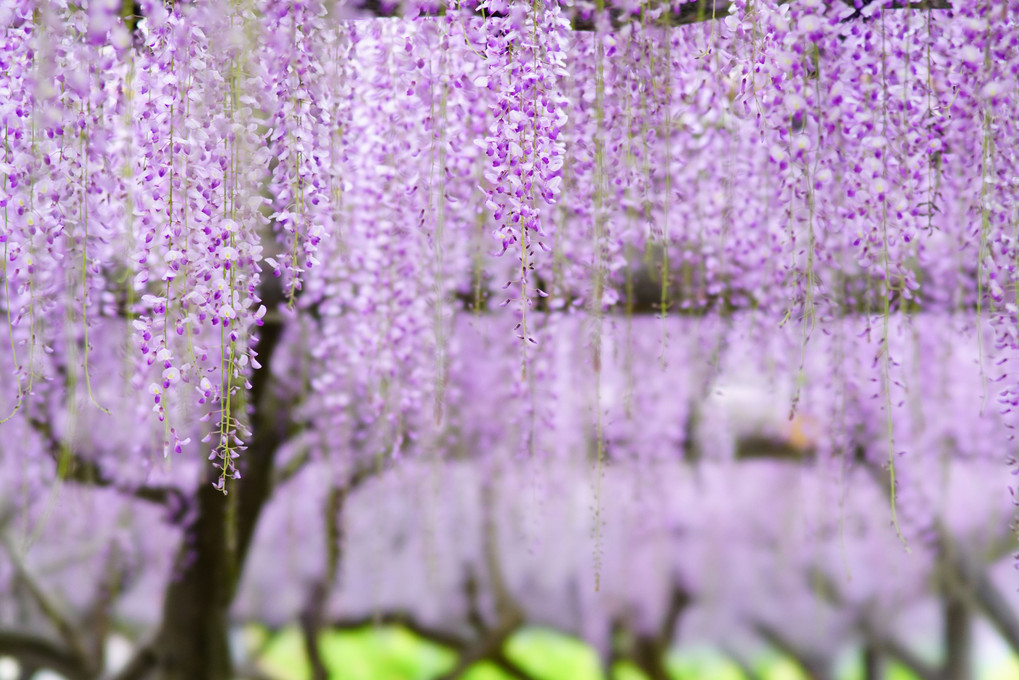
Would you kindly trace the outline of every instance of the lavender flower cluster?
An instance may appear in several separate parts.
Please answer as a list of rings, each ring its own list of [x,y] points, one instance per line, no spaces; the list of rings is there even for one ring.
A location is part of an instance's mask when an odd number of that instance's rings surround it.
[[[9,413],[66,395],[108,410],[119,386],[92,380],[93,371],[123,371],[134,392],[148,395],[128,408],[135,417],[154,410],[155,427],[142,429],[166,453],[193,451],[202,438],[224,481],[239,474],[259,326],[268,318],[302,330],[286,340],[305,355],[303,374],[280,377],[294,389],[302,423],[320,434],[316,451],[349,450],[352,458],[449,443],[450,376],[463,359],[456,318],[463,307],[498,318],[525,349],[504,354],[515,375],[507,398],[530,404],[515,420],[523,429],[555,418],[538,400],[541,379],[554,380],[557,358],[534,344],[556,344],[555,313],[586,316],[589,349],[600,346],[603,316],[637,310],[723,318],[745,309],[799,327],[804,344],[818,330],[856,342],[844,320],[859,317],[882,338],[874,350],[884,418],[895,408],[895,372],[903,360],[888,318],[936,312],[967,314],[975,328],[992,327],[981,370],[1001,384],[1001,410],[1010,413],[1019,399],[1012,362],[1018,346],[1015,105],[1019,65],[1015,1],[961,7],[950,21],[934,10],[898,10],[875,2],[860,10],[816,1],[733,3],[725,18],[678,28],[639,6],[602,9],[556,2],[463,4],[434,19],[354,22],[330,2],[140,3],[141,19],[129,29],[114,2],[17,1],[3,4],[0,94],[0,234]],[[100,366],[100,348],[129,347],[117,369]],[[286,306],[264,296],[278,277]],[[599,372],[601,349],[585,358]]]

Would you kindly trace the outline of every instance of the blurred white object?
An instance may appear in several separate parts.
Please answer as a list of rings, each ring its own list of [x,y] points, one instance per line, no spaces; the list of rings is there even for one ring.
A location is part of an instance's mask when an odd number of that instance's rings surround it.
[[[753,374],[743,376],[723,375],[713,386],[703,403],[699,405],[699,417],[695,425],[695,438],[702,454],[709,459],[730,460],[738,456],[769,455],[784,457],[778,451],[754,453],[753,448],[785,449],[785,456],[806,455],[815,446],[816,434],[814,421],[799,408],[794,413],[791,392],[786,386],[767,381],[764,376]]]
[[[0,680],[16,680],[20,671],[19,663],[8,657],[0,657]]]

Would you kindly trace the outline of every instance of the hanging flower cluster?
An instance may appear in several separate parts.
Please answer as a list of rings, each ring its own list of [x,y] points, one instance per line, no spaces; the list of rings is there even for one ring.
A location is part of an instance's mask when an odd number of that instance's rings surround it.
[[[1019,356],[1019,0],[992,0],[940,11],[933,3],[736,0],[715,20],[675,26],[721,3],[409,1],[401,19],[348,21],[366,7],[338,0],[138,1],[136,17],[123,18],[117,0],[9,0],[0,4],[0,442],[20,442],[0,451],[0,526],[12,506],[56,556],[93,521],[116,530],[97,534],[110,548],[76,562],[67,583],[113,573],[101,561],[122,550],[127,575],[148,559],[166,574],[179,531],[146,531],[161,520],[136,511],[134,501],[158,501],[191,538],[212,525],[189,502],[196,488],[222,490],[257,461],[282,465],[241,483],[242,499],[274,489],[250,555],[279,555],[281,531],[291,531],[294,582],[279,586],[279,560],[250,558],[234,613],[285,622],[300,614],[313,581],[316,615],[334,623],[386,609],[410,612],[426,624],[470,626],[496,579],[520,596],[522,615],[583,635],[610,655],[621,626],[650,641],[680,586],[719,606],[726,641],[739,624],[757,627],[781,604],[794,630],[819,646],[886,608],[886,571],[906,576],[905,598],[925,597],[948,552],[940,537],[953,532],[992,547],[1012,515],[1009,497],[975,499],[967,482],[1014,452]],[[849,561],[862,577],[841,586],[852,616],[831,615],[819,626],[802,574],[840,574]],[[60,477],[92,506],[65,521],[50,492]],[[20,587],[18,570],[0,559],[0,597]],[[923,558],[907,564],[886,547],[901,538]],[[79,611],[86,588],[55,589]],[[180,564],[208,549],[185,538]],[[489,542],[500,548],[505,579],[496,578]],[[338,560],[340,526],[348,531],[350,559]],[[484,542],[489,514],[502,534]]]
[[[325,30],[323,2],[270,2],[261,10],[265,20],[266,47],[255,57],[262,62],[264,80],[261,107],[269,113],[270,132],[268,148],[275,162],[270,189],[274,199],[275,212],[271,216],[280,246],[280,255],[269,263],[275,276],[283,276],[288,299],[292,300],[301,286],[302,273],[319,263],[316,255],[319,244],[325,235],[329,217],[326,209],[330,203],[327,187],[328,160],[325,156],[334,133],[330,129],[335,122],[330,115],[329,83],[325,79],[325,61],[336,56],[334,44],[327,42],[333,32]]]
[[[568,75],[566,68],[568,22],[556,0],[541,6],[497,1],[480,4],[479,9],[493,15],[485,23],[485,58],[489,66],[486,86],[495,94],[490,105],[494,118],[491,131],[484,141],[485,156],[486,204],[496,225],[495,235],[500,244],[500,254],[512,248],[519,252],[519,270],[513,279],[515,306],[522,318],[517,335],[529,341],[526,314],[532,303],[530,273],[534,269],[535,245],[547,252],[549,235],[541,220],[541,204],[554,205],[561,192],[564,152],[563,129],[567,121],[565,99],[560,92],[559,79]]]
[[[196,402],[219,424],[204,440],[213,443],[212,457],[221,471],[217,485],[239,474],[234,462],[242,445],[244,415],[237,395],[256,360],[251,351],[250,334],[266,310],[259,305],[259,262],[262,257],[262,198],[257,194],[266,158],[256,145],[259,121],[251,107],[244,65],[244,48],[250,28],[247,18],[210,6],[165,10],[159,2],[144,8],[143,45],[132,64],[132,109],[138,120],[130,148],[134,236],[138,247],[133,286],[137,317],[133,325],[143,361],[135,380],[150,392],[154,409],[164,424],[164,449],[180,452],[187,442],[172,422],[171,395],[178,394],[177,403]]]
[[[331,238],[321,246],[331,265],[309,274],[300,305],[316,304],[319,317],[310,351],[317,365],[305,413],[319,434],[316,450],[326,455],[340,445],[350,452],[347,463],[400,457],[415,437],[428,433],[443,367],[424,359],[436,357],[436,324],[448,323],[441,317],[442,277],[453,280],[446,271],[435,272],[434,256],[444,239],[434,202],[449,199],[435,195],[436,178],[450,173],[437,165],[435,127],[447,124],[437,119],[438,106],[422,104],[440,98],[441,83],[431,77],[430,46],[437,37],[433,25],[396,22],[369,26],[362,32],[356,24],[345,28],[334,38],[354,67],[344,68],[330,84],[343,126],[330,159],[336,172]],[[451,251],[443,250],[446,266],[458,269],[466,264]],[[425,130],[427,142],[417,138]]]
[[[8,27],[3,36],[0,67],[6,75],[0,82],[0,120],[3,126],[2,171],[3,182],[0,188],[0,208],[3,220],[0,235],[3,250],[0,265],[3,280],[2,305],[7,321],[5,331],[9,345],[11,371],[9,383],[17,386],[12,412],[20,409],[24,395],[31,390],[36,346],[32,336],[36,320],[34,301],[37,272],[36,235],[41,227],[35,208],[33,185],[35,175],[44,167],[36,153],[37,144],[33,130],[36,72],[34,43],[41,28],[33,23],[34,2],[5,4],[0,17]],[[5,412],[1,416],[6,420],[12,413]]]
[[[150,435],[170,454],[205,436],[222,481],[239,473],[235,462],[246,441],[245,387],[259,359],[254,355],[265,290],[278,286],[309,337],[293,341],[314,358],[298,409],[305,424],[321,432],[320,452],[343,440],[354,449],[392,455],[450,437],[451,373],[463,364],[458,309],[491,315],[524,341],[524,369],[505,396],[520,406],[510,419],[519,424],[553,419],[538,397],[560,371],[535,343],[568,332],[587,334],[591,371],[602,371],[601,333],[615,311],[730,317],[744,310],[797,326],[804,344],[816,328],[846,340],[879,327],[867,375],[883,398],[879,425],[896,427],[904,348],[896,346],[894,317],[952,311],[991,323],[995,334],[978,359],[989,379],[1002,381],[1001,409],[1010,410],[1017,398],[1011,361],[1016,349],[1016,154],[1012,143],[1019,63],[1014,1],[961,9],[951,20],[939,10],[814,2],[735,2],[725,17],[687,27],[668,27],[668,14],[632,6],[598,10],[555,2],[462,4],[438,18],[346,23],[331,2],[140,3],[138,24],[128,29],[113,3],[21,2],[4,3],[0,85],[4,346],[13,386],[4,415],[18,410],[35,389],[51,404],[70,393],[77,408],[118,390],[90,379],[98,329],[128,328],[130,381],[159,425]],[[554,312],[588,319],[580,328],[547,320]],[[717,354],[719,332],[703,334],[706,354]],[[667,325],[661,325],[660,353],[668,365]],[[605,423],[609,431],[638,436],[622,425]],[[594,415],[607,415],[598,387]],[[211,422],[199,433],[188,414]],[[488,299],[505,284],[501,307]],[[686,437],[663,425],[672,442]]]

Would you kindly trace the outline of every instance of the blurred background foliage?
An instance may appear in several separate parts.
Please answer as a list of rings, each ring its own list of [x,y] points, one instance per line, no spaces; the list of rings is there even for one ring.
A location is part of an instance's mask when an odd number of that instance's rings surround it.
[[[349,680],[433,680],[452,668],[457,657],[453,652],[397,626],[381,626],[342,631],[331,631],[321,635],[321,647],[330,678]],[[526,628],[514,635],[507,644],[507,655],[533,676],[541,680],[605,680],[595,650],[579,640],[547,629]],[[668,655],[667,667],[673,680],[811,680],[793,660],[773,652],[764,653],[754,660],[749,668],[742,668],[724,655],[711,648],[675,650]],[[260,653],[258,669],[274,680],[310,680],[312,676],[300,630],[294,627],[274,631],[252,625],[244,631],[245,644]],[[995,639],[977,662],[977,680],[1014,680],[1019,677],[1019,658],[996,644]],[[837,680],[864,680],[865,674],[859,649],[847,649],[837,669]],[[514,680],[512,676],[487,661],[474,665],[463,677],[467,680]],[[647,680],[647,676],[631,663],[622,661],[613,667],[615,680]],[[917,676],[897,663],[889,662],[884,669],[886,680],[918,680]]]

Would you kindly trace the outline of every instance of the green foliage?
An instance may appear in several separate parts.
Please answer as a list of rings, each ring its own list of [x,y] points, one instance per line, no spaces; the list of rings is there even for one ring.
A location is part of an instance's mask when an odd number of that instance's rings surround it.
[[[744,675],[737,665],[717,652],[706,649],[698,650],[681,653],[674,652],[669,654],[666,663],[670,675],[677,680],[744,680]],[[771,675],[761,674],[771,680]]]
[[[529,673],[542,680],[556,680],[560,678],[575,678],[579,680],[601,680],[601,671],[598,657],[591,647],[574,638],[543,629],[526,629],[511,637],[506,646],[507,655]]]
[[[320,644],[324,663],[334,677],[342,677],[351,680],[424,680],[436,677],[452,667],[457,657],[453,652],[423,640],[402,628],[387,627],[383,628],[366,628],[352,631],[330,632],[323,635]],[[497,680],[492,675],[482,675],[476,678],[472,675],[470,680]]]
[[[356,630],[327,632],[320,638],[323,660],[332,677],[347,680],[432,680],[453,668],[457,657],[453,651],[423,639],[400,627],[369,627]],[[579,640],[550,630],[530,628],[515,634],[506,645],[506,656],[538,680],[604,680],[595,651]],[[307,680],[312,676],[301,633],[295,626],[270,635],[265,629],[253,627],[246,630],[249,647],[262,650],[258,667],[270,676],[279,680]],[[667,660],[668,671],[675,680],[744,680],[745,676],[734,663],[716,651],[707,648],[670,653]],[[766,654],[754,660],[753,669],[762,680],[807,680],[793,660],[777,654]],[[1019,658],[1007,657],[982,668],[978,676],[984,680],[1006,680],[1019,677]],[[463,676],[463,680],[512,680],[511,676],[492,664],[486,662],[475,665]],[[863,668],[857,653],[838,666],[840,680],[863,680]],[[624,661],[615,664],[613,680],[646,680],[646,676],[632,663]],[[886,680],[916,680],[914,675],[899,664],[889,663],[886,668]]]

